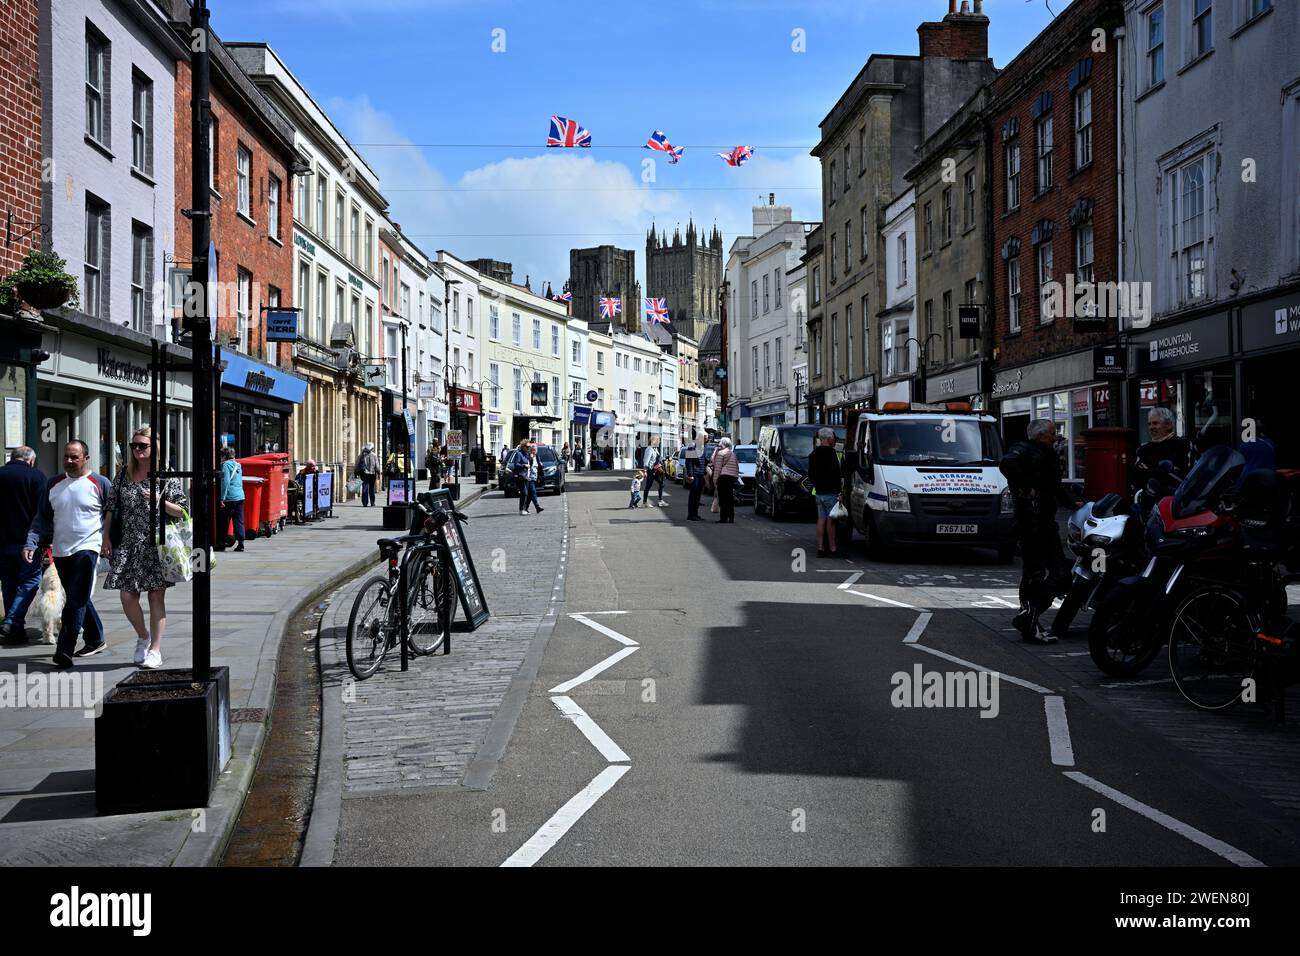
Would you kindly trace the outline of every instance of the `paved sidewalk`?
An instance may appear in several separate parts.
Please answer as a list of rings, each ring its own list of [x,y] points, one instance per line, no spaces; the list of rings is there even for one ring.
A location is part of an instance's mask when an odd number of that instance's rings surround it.
[[[408,672],[401,673],[399,655],[391,654],[372,678],[357,683],[346,666],[346,627],[354,596],[371,574],[362,574],[334,593],[320,627],[322,682],[322,739],[316,791],[301,866],[347,862],[346,801],[425,788],[458,786],[485,787],[505,746],[563,598],[563,574],[567,556],[568,496],[544,496],[542,514],[518,515],[518,501],[492,490],[467,511],[466,537],[490,611],[490,620],[473,632],[465,632],[463,611],[458,605],[449,654],[410,659]]]
[[[288,526],[277,536],[249,541],[246,552],[219,554],[213,580],[212,664],[231,667],[233,754],[205,812],[182,811],[98,817],[94,799],[94,722],[80,710],[0,706],[0,865],[210,865],[218,860],[241,807],[265,736],[267,715],[273,700],[277,655],[284,628],[300,606],[324,594],[375,561],[375,540],[382,535],[382,510],[347,503],[336,508],[335,517],[304,526]],[[95,602],[105,625],[110,650],[76,665],[75,673],[100,673],[105,692],[133,671],[134,632],[122,613],[117,592],[96,589]],[[191,587],[179,584],[168,593],[168,627],[163,646],[164,667],[187,667],[191,662]],[[47,673],[52,646],[31,645],[0,649],[0,671],[8,682],[22,665],[28,674]]]

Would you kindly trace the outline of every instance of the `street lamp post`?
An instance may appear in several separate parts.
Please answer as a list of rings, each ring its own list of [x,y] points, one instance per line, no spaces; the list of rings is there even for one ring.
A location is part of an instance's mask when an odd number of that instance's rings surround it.
[[[905,343],[916,342],[918,346],[918,366],[917,377],[921,402],[925,402],[925,393],[927,358],[927,353],[930,340],[934,338],[943,338],[939,332],[931,332],[926,337],[924,342],[914,337],[905,338]]]

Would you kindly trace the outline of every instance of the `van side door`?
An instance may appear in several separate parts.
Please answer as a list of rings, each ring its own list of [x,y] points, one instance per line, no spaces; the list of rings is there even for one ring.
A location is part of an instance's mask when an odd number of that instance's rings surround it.
[[[863,468],[870,464],[871,457],[869,420],[864,417],[858,420],[858,433],[854,443],[857,450],[857,466],[853,469],[850,481],[848,506],[854,526],[862,533],[866,533],[864,526],[867,504],[867,498],[870,486],[861,473]]]

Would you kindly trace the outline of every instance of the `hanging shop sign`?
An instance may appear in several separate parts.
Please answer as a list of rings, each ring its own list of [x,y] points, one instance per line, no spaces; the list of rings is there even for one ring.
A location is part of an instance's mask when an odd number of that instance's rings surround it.
[[[1118,346],[1101,346],[1093,348],[1094,378],[1106,380],[1115,379],[1121,380],[1125,378],[1127,373],[1125,358],[1125,349]]]
[[[1288,294],[1245,306],[1241,313],[1241,348],[1247,352],[1273,348],[1300,342],[1300,288]]]
[[[958,305],[959,339],[980,339],[980,314],[978,305]]]
[[[298,340],[298,309],[268,308],[264,310],[265,319],[266,341],[271,342],[288,342],[292,343]]]
[[[456,387],[452,389],[452,396],[455,411],[463,414],[482,415],[482,404],[481,393]]]
[[[574,404],[572,414],[572,421],[577,424],[587,424],[591,421],[593,408],[588,405],[578,405]]]

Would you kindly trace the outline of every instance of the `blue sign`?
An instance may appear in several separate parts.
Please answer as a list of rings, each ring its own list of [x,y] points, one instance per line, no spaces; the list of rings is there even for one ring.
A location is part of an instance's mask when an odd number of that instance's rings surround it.
[[[595,402],[598,398],[599,394],[597,390],[593,389],[589,389],[586,393],[585,397],[588,402]]]
[[[332,511],[332,474],[327,472],[316,474],[316,508],[322,512]]]
[[[583,405],[573,405],[572,420],[576,424],[585,424],[589,423],[592,417],[592,410],[591,406]]]
[[[277,368],[250,359],[235,352],[223,350],[221,357],[226,366],[222,379],[223,388],[232,387],[301,405],[305,398],[307,387],[306,380]]]
[[[271,342],[296,342],[298,338],[298,309],[266,309],[265,315],[266,341]]]
[[[596,428],[610,427],[614,425],[614,417],[612,412],[596,411],[592,418],[592,423]]]

